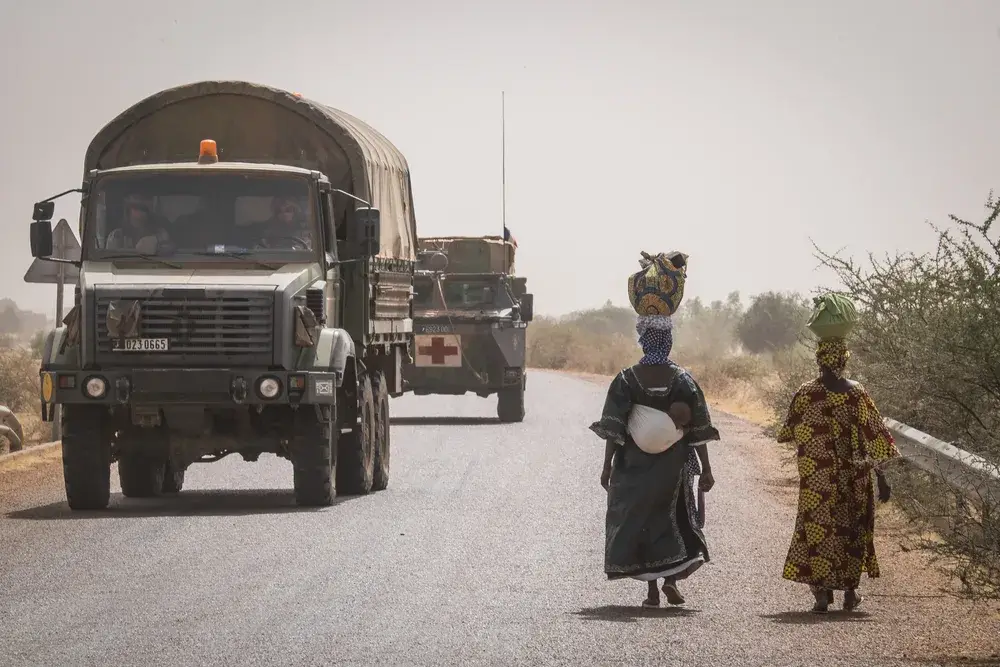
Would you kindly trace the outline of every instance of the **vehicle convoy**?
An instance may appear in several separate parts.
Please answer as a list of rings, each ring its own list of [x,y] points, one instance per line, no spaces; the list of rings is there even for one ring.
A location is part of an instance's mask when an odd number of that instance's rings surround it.
[[[299,505],[329,505],[335,494],[360,494],[387,488],[390,462],[389,397],[403,394],[402,369],[412,343],[411,296],[417,241],[409,172],[404,156],[379,132],[348,114],[281,90],[245,82],[211,81],[171,88],[146,98],[111,120],[92,140],[86,154],[81,192],[79,277],[73,306],[62,323],[45,338],[40,375],[43,419],[52,420],[53,405],[61,405],[65,490],[71,509],[101,509],[109,504],[111,463],[117,461],[122,492],[126,497],[146,497],[180,491],[189,464],[216,461],[234,452],[249,462],[268,452],[292,461],[295,497]],[[56,196],[35,205],[31,234],[33,256],[53,260],[51,220]]]
[[[499,236],[465,237],[451,236],[420,239],[417,268],[414,279],[414,356],[403,368],[404,389],[417,395],[439,394],[458,395],[472,392],[483,398],[497,393],[497,415],[502,422],[521,422],[525,415],[524,397],[526,384],[525,361],[525,340],[527,327],[533,316],[533,294],[527,293],[526,278],[514,275],[515,244]]]

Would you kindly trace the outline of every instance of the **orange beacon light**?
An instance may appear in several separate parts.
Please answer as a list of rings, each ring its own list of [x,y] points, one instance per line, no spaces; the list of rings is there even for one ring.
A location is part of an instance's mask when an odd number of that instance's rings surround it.
[[[218,162],[217,146],[215,141],[211,139],[204,139],[200,142],[200,146],[198,162],[200,164],[206,164]]]

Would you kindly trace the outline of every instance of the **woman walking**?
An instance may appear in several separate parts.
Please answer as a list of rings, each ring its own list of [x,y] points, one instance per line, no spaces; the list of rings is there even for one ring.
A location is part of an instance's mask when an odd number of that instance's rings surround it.
[[[658,579],[664,579],[663,590],[669,604],[678,605],[686,602],[677,585],[710,559],[695,504],[694,477],[700,474],[699,488],[706,492],[715,485],[706,445],[719,437],[701,390],[689,373],[669,359],[672,346],[672,321],[668,314],[640,314],[636,327],[643,355],[639,363],[620,372],[610,384],[601,419],[590,426],[592,431],[607,441],[601,483],[608,492],[606,523],[605,571],[609,580],[631,578],[648,582],[648,595],[642,606],[659,607]],[[677,296],[669,312],[676,310]],[[675,255],[676,264],[685,258]]]
[[[862,572],[875,579],[880,574],[874,546],[875,499],[871,476],[873,469],[878,483],[880,501],[888,501],[890,490],[881,469],[891,459],[899,455],[893,439],[872,399],[861,385],[845,378],[844,372],[850,355],[843,337],[832,337],[819,341],[816,358],[820,371],[819,377],[801,386],[793,397],[788,415],[778,434],[777,442],[794,442],[796,446],[800,489],[795,529],[783,572],[784,579],[809,585],[815,598],[814,613],[825,613],[834,601],[834,591],[844,591],[843,609],[852,611],[864,600],[857,592]]]

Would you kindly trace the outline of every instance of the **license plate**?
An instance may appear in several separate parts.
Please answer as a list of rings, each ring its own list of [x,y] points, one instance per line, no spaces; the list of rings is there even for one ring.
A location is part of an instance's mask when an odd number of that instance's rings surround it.
[[[136,339],[112,340],[112,348],[114,351],[137,352],[161,352],[168,351],[169,347],[168,339],[164,338],[140,338]]]

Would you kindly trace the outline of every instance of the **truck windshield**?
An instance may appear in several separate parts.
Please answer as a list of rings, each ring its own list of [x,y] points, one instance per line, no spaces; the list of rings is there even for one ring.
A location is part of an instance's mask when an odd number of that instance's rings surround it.
[[[498,280],[463,279],[446,278],[442,284],[444,296],[448,309],[463,309],[491,307],[496,307],[500,304],[498,300],[502,290]]]
[[[160,171],[137,174],[110,174],[97,181],[89,199],[84,244],[87,259],[149,255],[181,258],[185,255],[226,257],[249,255],[266,257],[270,260],[302,261],[312,257],[319,246],[316,200],[308,177],[290,174],[202,173]]]

